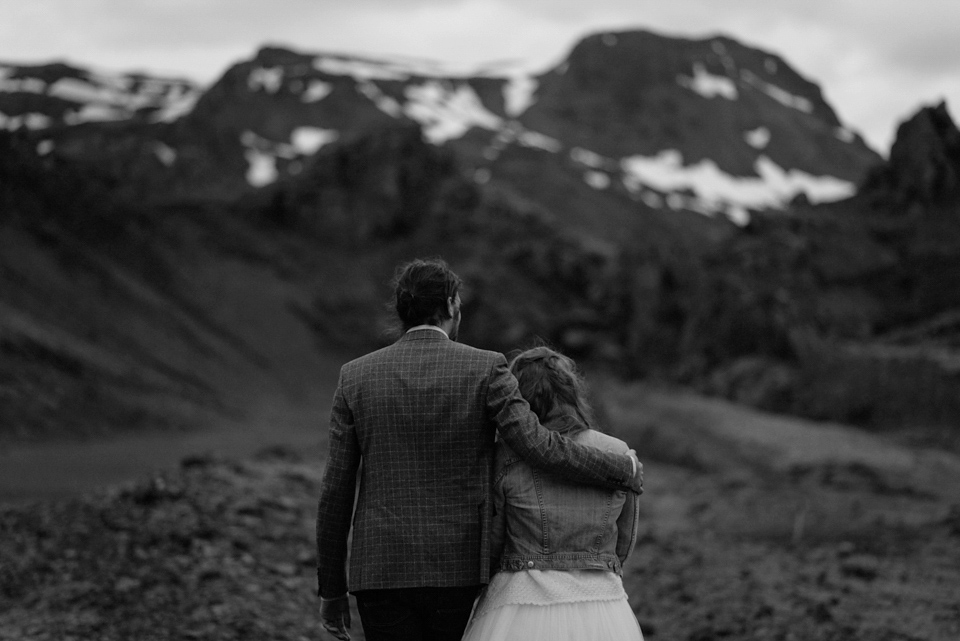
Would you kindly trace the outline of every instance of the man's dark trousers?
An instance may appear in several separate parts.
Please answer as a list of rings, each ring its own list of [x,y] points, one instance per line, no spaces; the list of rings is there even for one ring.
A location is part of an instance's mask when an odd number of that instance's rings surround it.
[[[477,586],[447,588],[429,587],[368,590],[354,592],[366,641],[459,641],[462,637],[473,607],[475,599],[481,587]]]

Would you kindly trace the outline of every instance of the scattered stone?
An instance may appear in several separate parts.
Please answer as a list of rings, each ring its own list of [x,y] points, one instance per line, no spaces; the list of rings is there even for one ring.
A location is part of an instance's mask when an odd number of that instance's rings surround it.
[[[841,571],[845,576],[870,581],[876,579],[879,573],[879,561],[876,557],[865,555],[857,555],[844,560],[841,565]]]

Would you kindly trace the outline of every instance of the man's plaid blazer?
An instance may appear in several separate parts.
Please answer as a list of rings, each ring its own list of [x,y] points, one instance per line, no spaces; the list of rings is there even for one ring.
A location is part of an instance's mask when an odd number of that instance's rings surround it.
[[[317,517],[318,593],[327,599],[347,594],[348,535],[353,521],[348,590],[433,586],[446,587],[476,585],[489,581],[490,488],[496,429],[509,446],[532,465],[555,471],[572,480],[612,488],[624,488],[631,482],[633,471],[629,457],[582,446],[541,426],[523,398],[502,354],[473,348],[448,339],[440,330],[413,329],[392,345],[343,365],[330,419],[329,456],[320,494]]]

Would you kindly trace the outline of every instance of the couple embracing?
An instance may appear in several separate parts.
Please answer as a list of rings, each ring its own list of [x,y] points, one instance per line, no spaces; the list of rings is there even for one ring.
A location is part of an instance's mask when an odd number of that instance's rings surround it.
[[[350,615],[348,590],[355,598],[367,641],[418,640],[643,640],[621,581],[621,566],[636,544],[638,495],[642,490],[642,465],[624,442],[597,432],[573,361],[544,346],[522,352],[509,363],[501,353],[476,349],[456,342],[460,319],[460,279],[440,259],[414,261],[398,268],[395,286],[396,311],[405,331],[396,343],[343,365],[331,412],[328,459],[317,514],[318,576],[322,626],[337,639],[349,639]]]

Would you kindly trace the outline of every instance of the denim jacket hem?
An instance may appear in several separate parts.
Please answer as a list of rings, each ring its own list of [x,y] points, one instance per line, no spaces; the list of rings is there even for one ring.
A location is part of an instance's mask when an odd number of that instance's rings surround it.
[[[594,554],[580,553],[560,553],[547,555],[523,554],[516,554],[506,555],[500,559],[499,570],[512,572],[530,570],[595,570],[610,571],[622,576],[622,566],[620,560],[615,554],[607,553]]]

